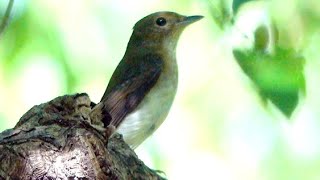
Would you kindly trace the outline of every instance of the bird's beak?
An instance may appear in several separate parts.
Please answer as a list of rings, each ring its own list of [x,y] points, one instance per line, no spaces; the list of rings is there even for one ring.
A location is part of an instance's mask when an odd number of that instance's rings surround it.
[[[178,23],[181,24],[188,25],[197,21],[203,18],[205,16],[196,15],[194,16],[187,16],[182,19],[183,20]]]

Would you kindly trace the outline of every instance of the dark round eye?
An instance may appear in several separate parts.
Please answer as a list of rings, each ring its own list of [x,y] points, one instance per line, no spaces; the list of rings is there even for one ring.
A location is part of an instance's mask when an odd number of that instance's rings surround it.
[[[157,25],[162,26],[166,25],[167,22],[165,18],[161,17],[157,19],[156,22]]]

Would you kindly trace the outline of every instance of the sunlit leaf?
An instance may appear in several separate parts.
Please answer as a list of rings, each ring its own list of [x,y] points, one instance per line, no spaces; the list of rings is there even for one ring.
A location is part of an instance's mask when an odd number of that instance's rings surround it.
[[[276,47],[274,54],[270,54],[254,50],[240,51],[242,50],[234,50],[233,53],[237,61],[241,68],[244,72],[254,83],[257,87],[260,95],[264,100],[270,100],[274,104],[289,118],[296,107],[298,103],[299,97],[299,92],[305,92],[305,81],[303,71],[305,59],[304,58],[291,49],[284,49],[280,47]]]

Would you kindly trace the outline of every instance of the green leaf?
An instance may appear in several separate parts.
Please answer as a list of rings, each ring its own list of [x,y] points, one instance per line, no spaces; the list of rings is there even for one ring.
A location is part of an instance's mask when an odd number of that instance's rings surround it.
[[[291,116],[298,103],[299,97],[299,92],[305,92],[305,80],[303,72],[305,59],[304,58],[291,49],[286,49],[279,47],[275,47],[275,54],[268,54],[260,51],[254,50],[240,51],[242,50],[234,50],[233,53],[235,58],[243,71],[254,83],[257,87],[261,98],[265,100],[269,100],[283,112],[287,117]]]
[[[232,7],[233,13],[236,14],[237,14],[238,11],[241,6],[246,3],[250,1],[253,1],[251,0],[233,0]]]

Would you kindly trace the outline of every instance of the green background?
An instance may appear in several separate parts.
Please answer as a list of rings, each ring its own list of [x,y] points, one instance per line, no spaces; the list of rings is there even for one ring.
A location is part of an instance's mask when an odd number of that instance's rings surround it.
[[[294,180],[307,179],[313,180],[320,179],[320,109],[320,52],[320,6],[317,0],[285,0],[281,1],[271,0],[262,5],[252,1],[240,7],[234,26],[228,25],[228,20],[224,19],[221,1],[187,0],[138,0],[134,1],[126,0],[16,0],[13,8],[11,21],[5,32],[0,37],[0,131],[13,127],[22,115],[33,106],[50,100],[60,95],[87,92],[94,102],[98,102],[104,92],[111,74],[122,57],[136,21],[153,12],[165,10],[173,11],[186,15],[204,15],[205,18],[187,28],[181,36],[177,49],[177,56],[179,67],[179,87],[175,101],[168,117],[160,128],[136,150],[139,157],[152,168],[164,171],[169,179],[227,179],[254,180],[287,179]],[[302,97],[290,121],[270,103],[264,104],[259,97],[254,85],[242,71],[232,55],[232,47],[250,48],[252,30],[260,20],[266,21],[273,19],[280,31],[279,44],[300,52],[304,56],[306,63],[304,71],[307,84],[306,96]],[[0,11],[3,16],[8,1],[1,0]],[[259,13],[264,15],[254,15],[250,13]],[[227,7],[231,2],[225,1]]]

